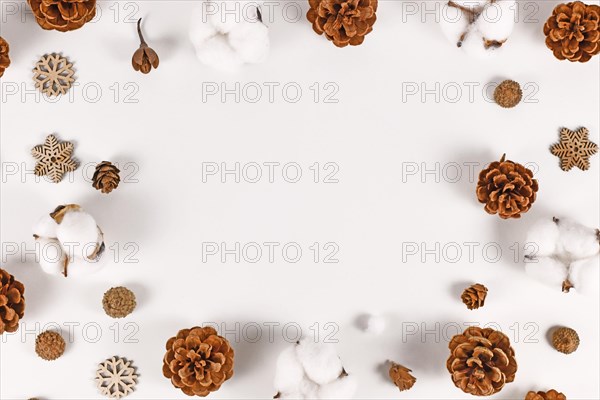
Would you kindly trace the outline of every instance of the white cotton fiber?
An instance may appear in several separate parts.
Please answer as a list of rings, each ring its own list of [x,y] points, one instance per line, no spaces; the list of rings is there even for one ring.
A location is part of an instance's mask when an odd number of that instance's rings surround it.
[[[367,315],[362,322],[362,329],[367,333],[377,335],[381,334],[385,329],[386,323],[385,318],[379,315]]]
[[[70,247],[75,249],[75,256],[89,256],[94,250],[99,238],[99,231],[95,220],[91,215],[83,211],[69,211],[64,216],[62,222],[58,225],[57,232],[58,239],[64,247]]]
[[[41,237],[36,240],[37,260],[43,271],[48,274],[53,275],[61,275],[63,274],[66,256],[58,240],[50,238]]]
[[[229,35],[229,42],[231,46],[240,56],[243,61],[247,63],[260,63],[266,60],[269,50],[270,45],[268,35],[268,28],[263,24],[259,22],[246,22],[241,24],[237,28],[231,31]]]
[[[550,218],[545,218],[538,221],[532,226],[527,235],[524,247],[526,257],[527,256],[552,256],[556,251],[556,244],[559,238],[559,226]]]
[[[572,263],[570,269],[569,280],[577,292],[585,295],[598,294],[600,283],[600,256],[596,256],[581,260]]]
[[[562,284],[568,276],[568,270],[566,265],[560,261],[552,257],[538,257],[532,260],[526,260],[525,267],[527,274],[536,279],[550,286],[555,287],[562,288]]]
[[[480,17],[475,23],[479,31],[485,39],[489,40],[504,41],[511,35],[515,24],[515,12],[516,8],[514,0],[503,0],[493,3],[488,3],[484,8]]]
[[[559,221],[558,225],[560,232],[560,237],[559,244],[562,248],[570,257],[579,259],[593,256],[599,253],[600,249],[600,244],[597,237],[596,230],[586,227],[568,219],[562,218]]]
[[[301,386],[300,385],[305,376],[303,368],[296,355],[295,347],[288,347],[279,356],[277,361],[274,382],[275,389],[280,392],[292,392]]]
[[[469,23],[468,18],[462,11],[456,8],[450,7],[446,4],[443,8],[440,20],[440,26],[444,34],[452,44],[456,46],[459,41],[461,36],[467,29]]]
[[[485,6],[489,1],[490,0],[454,0],[453,2],[458,5],[467,8],[475,9],[481,7]]]
[[[56,233],[58,225],[52,217],[48,214],[46,214],[37,221],[33,228],[33,234],[39,237],[48,238],[56,238]]]
[[[355,396],[357,389],[357,383],[353,375],[349,375],[328,384],[323,385],[319,388],[318,395],[318,399],[338,399],[342,400],[351,399]]]
[[[305,373],[310,380],[320,385],[331,382],[339,377],[342,372],[343,368],[341,361],[336,353],[335,348],[332,344],[316,343],[313,338],[303,338],[296,347],[296,354],[304,369]]]

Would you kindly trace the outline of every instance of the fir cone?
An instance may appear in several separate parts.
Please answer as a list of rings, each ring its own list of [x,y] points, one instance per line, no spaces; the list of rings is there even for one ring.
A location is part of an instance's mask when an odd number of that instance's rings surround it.
[[[553,389],[546,392],[540,391],[536,392],[532,391],[528,392],[524,400],[568,400],[564,394]]]
[[[479,180],[477,186],[476,192],[479,202],[485,204],[485,210],[490,214],[497,214],[503,219],[516,218],[520,218],[522,213],[527,212],[535,201],[538,188],[538,184],[537,180],[533,178],[533,172],[522,165],[506,159],[504,154],[500,161],[493,162],[479,174]]]
[[[489,328],[469,327],[461,334],[454,336],[448,345],[452,353],[447,361],[447,369],[451,373],[454,384],[466,393],[479,396],[488,396],[498,392],[503,388],[505,384],[513,381],[517,370],[517,364],[514,351],[510,344],[508,337],[502,333]]]
[[[96,14],[96,0],[27,0],[30,6],[38,24],[45,30],[57,30],[63,32],[71,31],[80,28],[86,23],[93,19]]]
[[[555,330],[552,336],[552,344],[555,349],[560,352],[566,354],[570,354],[576,351],[580,343],[579,337],[576,331],[570,328],[562,327],[556,330]]]
[[[389,371],[389,376],[393,383],[398,387],[400,391],[410,390],[416,382],[416,378],[410,374],[411,370],[401,365],[394,362],[390,362],[391,364]]]
[[[66,345],[65,341],[59,333],[51,331],[43,331],[36,339],[35,350],[39,357],[45,360],[50,361],[54,360],[60,357],[64,352]]]
[[[99,190],[103,193],[108,194],[113,190],[117,188],[120,182],[120,175],[119,177],[120,170],[110,162],[104,161],[97,165],[92,179],[92,184],[95,189]]]
[[[565,3],[561,4],[554,8],[553,13],[544,25],[544,33],[546,36],[546,46],[553,51],[555,57],[561,60],[568,60],[572,62],[587,62],[595,55],[600,54],[600,6],[596,5],[587,5],[580,1]]]
[[[484,285],[480,284],[474,284],[463,291],[461,298],[463,302],[469,310],[477,309],[484,306],[484,305],[488,290]]]
[[[8,43],[5,39],[0,36],[0,77],[2,77],[6,68],[8,68],[10,64],[9,51],[10,48]]]
[[[15,332],[18,328],[19,320],[24,317],[25,303],[24,292],[25,290],[24,285],[20,282],[14,279],[12,275],[5,270],[0,268],[0,334],[7,332]]]
[[[132,313],[136,306],[136,301],[135,294],[130,290],[124,287],[115,287],[110,289],[104,294],[102,304],[103,304],[103,308],[107,315],[113,318],[122,318]]]
[[[166,345],[167,352],[164,357],[163,364],[163,375],[170,380],[175,387],[181,389],[185,394],[190,396],[195,395],[204,397],[219,389],[222,384],[233,376],[234,358],[234,351],[227,339],[220,337],[212,327],[181,329],[176,336],[169,339]]]
[[[344,47],[348,45],[359,45],[363,43],[365,36],[373,30],[373,26],[376,20],[376,13],[378,5],[378,0],[309,0],[310,9],[307,13],[307,19],[312,23],[314,31],[319,35],[323,34],[338,47]]]

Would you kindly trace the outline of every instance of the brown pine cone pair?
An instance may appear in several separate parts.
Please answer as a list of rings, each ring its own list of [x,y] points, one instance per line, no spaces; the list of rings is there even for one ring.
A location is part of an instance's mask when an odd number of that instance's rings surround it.
[[[19,320],[24,317],[25,303],[24,293],[25,289],[23,284],[15,279],[12,275],[5,270],[0,268],[0,335],[6,332],[15,332],[18,328]]]
[[[363,43],[365,36],[373,30],[373,26],[376,21],[376,13],[378,5],[378,0],[309,0],[310,9],[307,13],[307,19],[312,23],[313,29],[316,33],[320,35],[324,34],[327,39],[333,42],[336,47],[343,47],[350,45],[355,46]]]
[[[536,392],[532,391],[528,392],[524,400],[568,400],[564,394],[553,389],[546,392],[540,391]]]
[[[600,54],[600,6],[596,5],[587,5],[580,1],[577,1],[559,5],[554,9],[552,14],[545,24],[543,29],[546,36],[546,44],[549,49],[553,51],[555,57],[561,60],[568,60],[572,62],[587,62],[595,55]]]
[[[163,375],[170,380],[175,387],[181,389],[185,394],[190,396],[195,395],[204,397],[219,389],[224,382],[233,376],[234,358],[234,351],[227,340],[217,334],[216,330],[210,327],[193,327],[195,328],[179,330],[177,336],[169,339],[166,345],[167,352],[164,357],[163,364]]]
[[[63,32],[71,31],[79,28],[94,18],[96,14],[96,0],[27,0],[30,6],[38,24],[45,30],[55,30]]]
[[[9,51],[10,48],[8,43],[5,39],[0,36],[0,77],[2,77],[6,68],[8,68],[10,64]]]

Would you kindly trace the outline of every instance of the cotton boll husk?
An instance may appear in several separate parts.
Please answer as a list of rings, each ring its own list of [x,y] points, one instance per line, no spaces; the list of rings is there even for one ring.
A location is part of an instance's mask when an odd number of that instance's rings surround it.
[[[559,244],[562,248],[562,250],[566,252],[573,258],[585,258],[593,256],[599,253],[600,249],[600,244],[597,237],[596,230],[587,227],[568,219],[560,219],[558,225],[560,232],[560,237]]]
[[[481,15],[475,23],[477,28],[486,39],[490,40],[503,41],[509,38],[514,28],[515,22],[515,0],[505,0],[487,4],[484,8]]]
[[[580,294],[587,295],[598,294],[600,282],[600,256],[595,256],[587,259],[573,262],[570,267],[569,280],[573,285],[574,289]]]
[[[562,284],[565,280],[567,278],[568,272],[567,266],[562,262],[551,257],[538,257],[533,260],[527,260],[525,265],[526,273],[535,279],[553,287],[562,288]]]
[[[550,256],[556,252],[556,245],[559,239],[560,232],[557,224],[551,218],[545,218],[536,222],[527,233],[526,242],[524,248],[526,256]]]
[[[443,33],[454,46],[457,46],[457,44],[460,40],[461,35],[468,29],[469,21],[465,13],[458,9],[444,5],[439,23]]]
[[[50,275],[63,275],[66,256],[58,240],[51,238],[39,237],[41,238],[36,239],[36,246],[38,263],[44,272]]]
[[[318,399],[350,399],[354,397],[356,393],[357,389],[357,384],[356,380],[353,375],[348,375],[328,384],[323,385],[319,388],[318,395]]]
[[[229,34],[229,43],[237,52],[243,61],[247,63],[256,63],[263,62],[267,57],[270,45],[269,42],[268,29],[262,22],[243,22]]]
[[[85,257],[90,256],[94,251],[96,247],[91,244],[98,244],[100,237],[99,229],[93,217],[88,213],[81,211],[72,211],[65,214],[62,221],[58,226],[57,231],[57,237],[63,247],[68,249],[69,247],[74,248],[74,255],[78,257]]]
[[[55,238],[57,237],[56,233],[58,225],[52,217],[48,214],[46,214],[37,221],[33,228],[33,234],[43,238]]]
[[[316,343],[313,338],[304,338],[296,347],[296,354],[298,359],[302,365],[308,378],[319,385],[325,384],[331,382],[339,377],[343,370],[342,364],[332,344]]]
[[[305,377],[303,368],[296,355],[296,351],[295,346],[285,349],[279,356],[277,361],[274,382],[274,386],[277,391],[282,393],[287,392],[291,393],[299,388],[301,383]]]

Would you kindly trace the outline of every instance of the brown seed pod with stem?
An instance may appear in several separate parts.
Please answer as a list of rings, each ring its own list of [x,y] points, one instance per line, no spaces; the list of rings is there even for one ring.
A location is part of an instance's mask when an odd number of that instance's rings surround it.
[[[132,59],[132,63],[134,70],[147,74],[152,70],[152,68],[156,69],[159,64],[159,58],[156,52],[151,48],[147,44],[144,39],[143,35],[141,31],[141,22],[142,18],[140,18],[137,23],[137,31],[139,36],[140,42],[140,46],[133,55]]]

